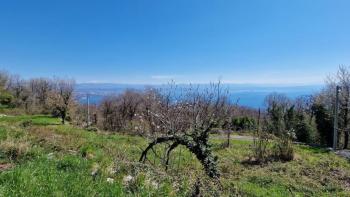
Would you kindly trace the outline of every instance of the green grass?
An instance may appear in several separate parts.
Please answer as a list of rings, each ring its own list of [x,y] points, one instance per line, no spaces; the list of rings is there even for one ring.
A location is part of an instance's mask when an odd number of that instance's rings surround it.
[[[13,116],[9,115],[9,116],[0,117],[0,121],[3,122],[11,123],[12,124],[17,123],[21,123],[25,121],[30,121],[35,125],[44,125],[42,126],[49,125],[59,125],[60,123],[60,119],[51,117],[46,115],[25,115]]]
[[[322,149],[300,146],[295,146],[296,158],[290,162],[274,162],[262,165],[249,165],[244,163],[250,154],[251,141],[231,140],[231,147],[224,149],[219,147],[226,139],[211,139],[215,156],[219,156],[219,168],[222,175],[220,179],[222,189],[209,180],[204,174],[201,166],[194,156],[183,147],[177,148],[171,156],[170,169],[166,172],[159,159],[153,153],[149,157],[150,162],[144,165],[137,162],[142,150],[147,144],[148,140],[141,137],[101,132],[91,132],[68,125],[59,125],[59,119],[41,115],[22,115],[20,116],[9,116],[0,118],[0,163],[11,163],[14,167],[0,172],[0,196],[135,196],[188,196],[197,178],[201,179],[206,195],[211,196],[218,194],[225,196],[236,194],[244,196],[349,196],[350,174],[350,165],[348,161]],[[128,174],[135,178],[127,184],[122,181]],[[162,154],[165,147],[159,146],[154,150],[158,154]],[[24,127],[22,123],[26,121],[32,121],[31,125]],[[113,183],[106,182],[108,177],[114,179]],[[97,176],[91,176],[93,171]]]
[[[3,109],[5,109],[10,108],[6,105],[4,105],[0,104],[0,110]]]

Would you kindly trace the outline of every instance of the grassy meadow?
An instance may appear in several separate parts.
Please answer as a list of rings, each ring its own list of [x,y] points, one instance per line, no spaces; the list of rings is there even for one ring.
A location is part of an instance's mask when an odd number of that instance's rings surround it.
[[[332,153],[322,149],[299,145],[295,145],[295,159],[290,162],[273,162],[262,165],[254,165],[244,162],[251,154],[251,141],[239,140],[232,140],[230,148],[221,148],[224,139],[213,138],[211,141],[214,152],[219,158],[219,167],[221,174],[220,183],[212,182],[205,176],[201,166],[194,156],[181,147],[175,150],[171,157],[170,168],[166,172],[157,155],[164,153],[164,147],[159,147],[149,156],[149,160],[145,165],[138,162],[142,150],[147,144],[148,140],[142,137],[123,134],[89,131],[69,125],[60,125],[60,120],[43,115],[9,115],[0,117],[0,196],[191,196],[195,184],[200,184],[204,194],[210,196],[350,196],[350,162]]]

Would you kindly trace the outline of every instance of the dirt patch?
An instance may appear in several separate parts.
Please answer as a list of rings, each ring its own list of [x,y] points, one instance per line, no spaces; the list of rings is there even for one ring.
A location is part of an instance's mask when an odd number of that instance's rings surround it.
[[[330,172],[329,177],[332,177],[339,180],[340,182],[344,187],[347,191],[350,191],[350,178],[345,171],[344,171],[340,169],[332,169]]]
[[[5,164],[0,164],[0,172],[5,171],[10,169],[15,165],[8,163],[3,163]]]

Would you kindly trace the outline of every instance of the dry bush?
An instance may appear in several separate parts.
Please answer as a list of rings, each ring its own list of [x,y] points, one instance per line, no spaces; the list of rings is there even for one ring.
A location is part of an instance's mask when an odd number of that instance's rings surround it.
[[[278,159],[284,161],[290,161],[294,159],[294,152],[293,141],[296,137],[295,138],[295,133],[292,131],[285,131],[284,134],[275,140],[276,142],[273,149],[273,153],[276,159]]]
[[[31,95],[32,107],[39,111],[41,111],[41,113],[49,113],[50,111],[48,104],[48,101],[49,95],[53,88],[53,82],[51,79],[43,78],[34,78],[29,80],[29,84],[31,92]]]
[[[104,99],[99,106],[101,121],[100,120],[99,125],[103,130],[114,131],[120,131],[122,128],[124,124],[124,120],[119,112],[119,104],[118,106],[119,98],[116,96],[109,96],[105,98]]]
[[[254,139],[252,147],[252,152],[253,154],[251,160],[252,162],[261,163],[267,162],[269,158],[270,154],[269,145],[271,137],[267,132],[263,132],[263,131],[257,133]]]
[[[125,130],[130,131],[134,131],[134,121],[137,117],[135,116],[138,112],[139,107],[142,101],[141,94],[135,91],[130,90],[126,90],[123,94],[117,96],[113,95],[104,98],[104,99],[99,106],[99,127],[105,130],[113,131],[117,131],[119,132]]]
[[[0,151],[5,157],[11,161],[17,161],[25,157],[29,152],[31,148],[31,145],[26,141],[20,140],[22,141],[17,141],[13,139],[6,139],[8,140],[1,141],[0,144]]]

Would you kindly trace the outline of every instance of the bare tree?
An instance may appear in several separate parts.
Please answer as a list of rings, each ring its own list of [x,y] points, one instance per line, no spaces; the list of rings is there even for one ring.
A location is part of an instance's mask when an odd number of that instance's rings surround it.
[[[31,95],[34,101],[33,104],[37,105],[41,110],[45,110],[48,106],[47,105],[49,94],[52,89],[54,84],[53,83],[50,79],[44,78],[34,78],[29,81],[29,85],[32,93],[32,95]]]
[[[117,111],[119,111],[119,107],[118,105],[119,99],[117,96],[111,95],[106,97],[105,97],[99,106],[101,116],[102,120],[101,122],[102,126],[103,129],[111,131],[118,131],[122,128],[123,122],[124,121],[121,116],[121,114]]]
[[[136,114],[136,118],[138,119],[139,124],[136,128],[138,133],[142,134],[146,134],[147,131],[149,134],[153,134],[157,132],[161,132],[160,126],[159,119],[155,118],[154,114],[152,113],[160,109],[162,104],[162,100],[165,95],[161,95],[160,92],[152,88],[147,88],[145,92],[143,93],[141,102],[140,107],[139,114]]]
[[[14,96],[14,100],[13,104],[14,104],[18,107],[25,106],[23,107],[27,110],[28,109],[29,101],[28,101],[31,94],[31,91],[29,90],[28,83],[27,81],[23,79],[18,75],[11,75],[9,78],[7,86],[8,91]]]
[[[145,162],[147,159],[147,154],[149,150],[152,150],[155,145],[165,143],[170,143],[165,155],[165,165],[168,166],[171,152],[180,145],[184,146],[197,157],[203,166],[208,176],[212,178],[218,178],[220,175],[217,168],[217,158],[212,153],[209,142],[209,133],[213,127],[215,125],[226,118],[227,110],[227,98],[222,90],[220,83],[216,84],[212,84],[209,88],[203,89],[190,87],[190,89],[183,91],[181,95],[175,91],[175,87],[171,88],[168,93],[163,91],[158,94],[158,107],[154,108],[149,113],[158,125],[156,125],[161,131],[162,137],[156,137],[143,151],[140,158],[140,162]]]
[[[0,104],[8,105],[12,103],[14,98],[13,99],[13,95],[9,92],[8,87],[10,76],[6,71],[0,71]]]
[[[73,103],[74,101],[73,95],[75,83],[75,81],[71,79],[54,79],[53,89],[50,93],[50,105],[54,111],[58,113],[62,120],[62,124],[65,124],[65,119],[66,119],[69,108]]]
[[[9,83],[10,75],[5,71],[1,71],[0,69],[0,90],[4,90],[7,89],[8,81]]]
[[[132,90],[126,90],[123,94],[119,96],[119,102],[118,104],[119,108],[119,112],[122,118],[123,119],[127,121],[128,123],[132,123],[132,119],[133,120],[135,115],[142,100],[141,101],[141,97],[140,93],[137,92]]]
[[[102,128],[112,131],[121,131],[122,129],[126,129],[131,130],[132,124],[136,114],[137,114],[138,108],[141,102],[141,96],[138,92],[131,90],[126,90],[125,92],[117,96],[111,95],[105,98],[101,103],[99,107],[100,109],[100,113],[102,120]]]

